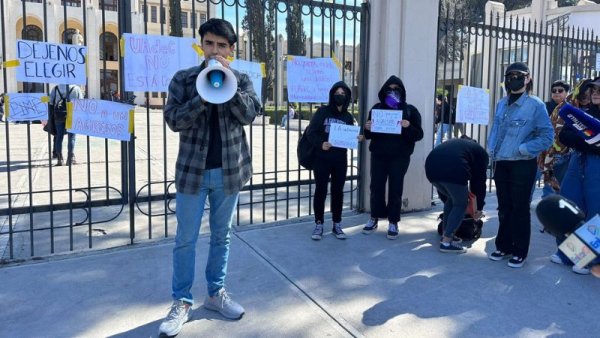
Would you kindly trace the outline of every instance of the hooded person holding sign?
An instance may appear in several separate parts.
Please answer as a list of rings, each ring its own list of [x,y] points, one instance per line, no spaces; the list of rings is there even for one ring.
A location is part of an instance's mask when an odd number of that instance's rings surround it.
[[[370,198],[371,218],[363,229],[363,234],[370,234],[378,228],[378,218],[387,218],[389,222],[387,235],[387,239],[396,239],[398,235],[398,223],[400,219],[404,178],[410,164],[410,157],[414,150],[415,143],[423,138],[424,134],[421,125],[421,116],[417,108],[406,102],[406,90],[401,80],[396,76],[391,76],[381,88],[378,94],[379,102],[372,107],[365,125],[365,138],[371,140],[369,147],[371,154],[371,194]],[[379,132],[375,130],[381,130],[374,115],[382,115],[391,111],[401,112],[401,121],[386,121],[387,129],[397,128],[397,132]],[[386,181],[388,186],[388,201],[385,200],[386,188]]]

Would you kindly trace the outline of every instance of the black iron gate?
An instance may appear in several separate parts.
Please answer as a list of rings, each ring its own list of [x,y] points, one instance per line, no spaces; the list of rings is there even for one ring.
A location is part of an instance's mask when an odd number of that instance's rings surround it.
[[[168,130],[163,120],[162,109],[166,101],[165,92],[125,92],[122,77],[125,71],[120,53],[119,38],[123,33],[166,35],[181,29],[182,36],[198,39],[198,27],[210,17],[220,17],[231,21],[240,38],[233,58],[262,63],[264,71],[262,81],[263,114],[247,130],[253,158],[254,175],[240,195],[235,224],[241,226],[312,215],[313,176],[298,165],[295,154],[297,139],[318,105],[294,103],[298,118],[290,121],[283,129],[279,127],[283,115],[287,113],[286,61],[289,55],[333,58],[339,66],[341,78],[349,84],[355,96],[351,109],[358,119],[360,61],[364,55],[365,38],[363,18],[368,13],[368,5],[356,0],[335,1],[207,0],[172,1],[164,0],[81,0],[59,1],[37,0],[5,0],[0,5],[0,20],[2,47],[2,93],[50,92],[51,84],[16,82],[11,64],[16,39],[75,44],[80,40],[88,47],[86,97],[135,103],[135,133],[131,142],[122,142],[78,135],[75,148],[77,165],[56,167],[52,154],[52,137],[42,130],[45,121],[3,122],[0,152],[0,261],[10,261],[65,252],[121,246],[174,235],[175,190],[173,183],[178,136]],[[345,191],[345,209],[355,209],[358,204],[358,152],[350,152],[350,166]],[[17,16],[16,28],[5,19],[8,15]],[[180,9],[171,10],[169,4],[179,3]]]

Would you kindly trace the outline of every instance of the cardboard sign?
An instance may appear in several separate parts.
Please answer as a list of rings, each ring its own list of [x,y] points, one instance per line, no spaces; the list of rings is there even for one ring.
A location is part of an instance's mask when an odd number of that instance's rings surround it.
[[[371,115],[371,132],[380,133],[397,134],[401,134],[402,128],[401,124],[403,112],[402,110],[385,110],[373,109]]]
[[[456,122],[487,125],[489,122],[490,106],[490,99],[489,90],[475,87],[465,86],[459,86],[459,90],[457,98],[456,115]]]
[[[171,80],[177,71],[198,65],[198,54],[194,52],[193,46],[196,40],[189,38],[153,35],[133,34],[127,33],[123,34],[124,44],[124,69],[125,91],[132,91],[167,92]]]
[[[133,116],[130,112],[134,107],[130,105],[124,104],[117,102],[93,99],[86,99],[84,100],[73,100],[73,109],[71,127],[67,130],[72,133],[118,140],[123,141],[130,141],[132,130],[131,128]]]
[[[596,255],[600,255],[600,216],[597,215],[591,219],[578,228],[574,233],[583,241],[594,251]]]
[[[47,97],[45,93],[5,93],[5,99],[7,103],[7,110],[5,113],[8,117],[8,121],[27,121],[48,120],[48,110]]]
[[[17,40],[17,57],[20,63],[16,70],[17,81],[41,83],[70,84],[86,85],[86,65],[87,47],[83,46],[67,44],[58,44],[39,41]]]
[[[331,58],[309,58],[297,56],[289,56],[287,63],[287,76],[288,102],[305,102],[309,103],[320,102],[329,102],[329,92],[331,88],[336,82],[340,81],[340,72],[335,63]]]
[[[329,130],[329,142],[335,147],[353,149],[358,149],[358,136],[360,132],[360,127],[358,126],[343,124],[335,123],[331,123]]]
[[[572,234],[568,236],[566,240],[559,245],[559,249],[578,267],[582,268],[584,267],[597,257],[597,256],[593,251],[589,249],[587,245],[575,235]]]

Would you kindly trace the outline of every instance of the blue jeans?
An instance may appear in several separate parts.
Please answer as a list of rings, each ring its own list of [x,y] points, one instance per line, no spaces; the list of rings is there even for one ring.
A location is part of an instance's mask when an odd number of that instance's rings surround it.
[[[209,251],[205,274],[209,296],[214,296],[223,287],[227,269],[230,241],[230,231],[233,215],[237,202],[239,193],[228,195],[224,193],[222,169],[218,168],[204,171],[199,193],[194,195],[177,192],[176,197],[177,206],[176,213],[178,225],[173,252],[173,266],[172,295],[175,300],[183,300],[193,304],[193,297],[190,291],[193,285],[195,274],[195,267],[196,245],[202,220],[206,198],[208,197],[210,208],[209,224],[211,233]]]
[[[281,127],[284,128],[285,128],[288,120],[288,116],[287,115],[283,115],[282,118],[281,123]]]
[[[452,129],[450,124],[441,124],[441,128],[438,131],[436,138],[435,146],[436,146],[442,143],[443,137],[445,135],[447,140],[448,139],[450,138],[451,130]]]
[[[440,197],[444,203],[444,215],[442,220],[444,232],[442,236],[452,238],[454,234],[461,224],[464,218],[468,202],[468,186],[453,183],[443,182],[432,182],[438,191]]]
[[[564,177],[561,183],[561,195],[575,203],[584,213],[587,221],[600,212],[600,155],[582,154],[578,152],[572,152],[568,167]],[[567,264],[572,264],[568,258],[558,249],[556,254]],[[564,239],[557,239],[557,244],[560,245]]]
[[[66,133],[66,123],[55,123],[56,130],[56,134],[54,140],[54,151],[58,154],[62,154],[62,145],[65,133]],[[68,153],[73,153],[76,139],[75,134],[68,133]]]

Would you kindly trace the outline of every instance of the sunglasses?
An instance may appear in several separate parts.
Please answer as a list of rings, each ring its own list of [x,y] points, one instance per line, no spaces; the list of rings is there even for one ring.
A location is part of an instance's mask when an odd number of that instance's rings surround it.
[[[555,93],[562,93],[566,91],[562,88],[554,88],[556,89],[552,89],[552,93],[554,94]]]

